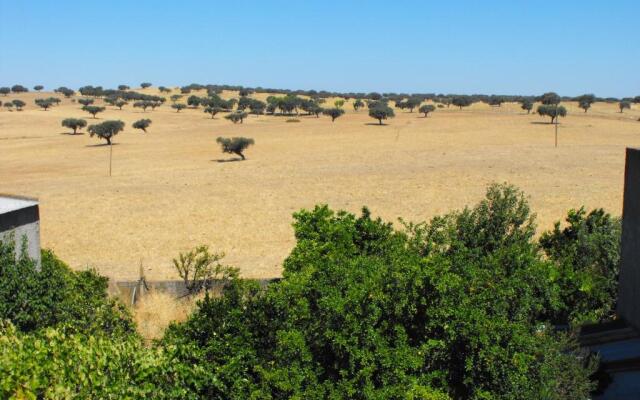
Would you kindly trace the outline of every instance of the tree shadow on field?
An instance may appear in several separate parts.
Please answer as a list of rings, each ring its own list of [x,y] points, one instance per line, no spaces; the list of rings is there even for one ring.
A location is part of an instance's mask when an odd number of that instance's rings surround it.
[[[237,157],[236,158],[224,159],[215,159],[211,160],[212,162],[223,163],[231,162],[246,161],[241,158]]]
[[[383,124],[375,123],[365,123],[365,125],[370,126],[388,126],[388,124],[384,123]]]
[[[553,122],[545,122],[537,121],[533,121],[529,123],[531,124],[538,125],[555,125],[555,123]],[[559,125],[561,124],[560,122]]]
[[[85,147],[90,147],[88,148],[95,147],[102,147],[109,146],[109,144],[107,143],[99,143],[97,144],[85,145]],[[113,143],[110,145],[115,146],[116,146],[120,144],[121,143]]]
[[[61,132],[60,135],[75,136],[81,136],[85,134],[84,132],[78,132],[74,134],[75,133],[69,132]]]

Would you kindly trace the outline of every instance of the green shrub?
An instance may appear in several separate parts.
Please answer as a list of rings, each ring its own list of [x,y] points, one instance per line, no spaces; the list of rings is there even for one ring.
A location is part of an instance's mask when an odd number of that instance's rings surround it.
[[[134,332],[134,325],[128,312],[124,307],[107,296],[108,279],[91,270],[76,272],[72,271],[49,250],[42,251],[41,268],[38,272],[34,262],[21,250],[16,260],[16,249],[10,240],[5,243],[0,242],[0,320],[9,320],[21,331],[28,332],[47,327],[64,325],[75,331],[114,335],[130,334]]]
[[[596,323],[612,317],[615,311],[615,301],[617,297],[617,290],[620,259],[621,219],[613,217],[600,208],[587,213],[583,208],[576,210],[570,210],[566,219],[567,226],[561,229],[560,223],[556,222],[553,230],[543,233],[539,243],[549,259],[556,263],[557,269],[554,276],[560,288],[561,308],[551,316],[554,322],[560,324],[573,324]]]

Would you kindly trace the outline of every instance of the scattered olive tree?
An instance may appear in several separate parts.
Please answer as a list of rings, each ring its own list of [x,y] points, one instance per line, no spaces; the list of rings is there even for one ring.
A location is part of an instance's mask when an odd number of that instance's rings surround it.
[[[374,106],[369,105],[369,117],[379,120],[379,125],[382,125],[382,120],[384,120],[395,117],[393,109],[387,105],[383,103],[379,103]]]
[[[152,121],[149,119],[141,119],[137,121],[135,121],[131,126],[135,129],[139,129],[146,133],[147,131],[146,129],[151,125]]]
[[[175,112],[179,112],[184,109],[187,108],[187,105],[180,103],[175,103],[177,104],[172,104],[172,106],[171,107],[177,111]]]
[[[44,89],[44,86],[42,85],[35,85],[33,89],[38,92],[39,92]]]
[[[8,111],[12,111],[12,109],[14,105],[12,103],[8,102],[4,104],[4,106],[7,110]]]
[[[353,107],[355,111],[358,111],[359,108],[363,108],[365,105],[365,104],[362,100],[358,98],[353,103]]]
[[[175,94],[171,96],[170,97],[170,101],[171,99],[172,103],[175,103],[183,97],[183,95],[179,94]]]
[[[466,107],[470,106],[473,102],[472,98],[468,96],[457,96],[452,99],[452,105],[457,106],[461,109],[464,107]]]
[[[235,154],[240,156],[242,160],[246,159],[243,153],[249,146],[254,145],[254,140],[251,138],[240,137],[226,138],[222,137],[218,137],[216,142],[221,145],[221,150],[225,153]]]
[[[152,84],[148,82],[144,82],[140,84],[141,88],[145,89],[152,86]]]
[[[547,92],[540,96],[538,100],[544,105],[556,105],[560,103],[561,99],[561,98],[557,93],[553,92]]]
[[[578,102],[579,107],[584,110],[585,114],[591,106],[595,101],[595,95],[591,94],[586,94],[581,96],[580,96],[576,99]]]
[[[63,94],[66,97],[64,98],[69,98],[75,94],[75,91],[66,87],[60,87],[56,89],[55,88],[54,92]]]
[[[138,101],[134,102],[133,107],[136,108],[142,108],[144,113],[145,111],[146,113],[146,109],[152,106],[152,102],[147,100],[140,100],[142,101]]]
[[[97,114],[105,111],[105,107],[99,106],[87,105],[82,107],[82,110],[92,115],[95,120]]]
[[[328,116],[331,117],[333,123],[337,118],[338,118],[344,114],[345,112],[343,109],[339,108],[328,108],[330,109],[325,109],[323,110],[323,114]]]
[[[427,105],[423,105],[419,108],[419,112],[423,114],[425,118],[428,117],[428,114],[435,111],[436,107],[434,105],[430,104],[425,104]]]
[[[621,112],[622,114],[624,109],[629,109],[631,108],[631,104],[630,101],[624,100],[622,101],[620,101],[618,105],[620,110],[620,114]]]
[[[123,100],[117,100],[112,104],[117,107],[118,107],[119,110],[122,110],[122,107],[128,104],[128,102]]]
[[[87,124],[86,120],[82,119],[72,118],[67,118],[62,121],[61,126],[69,128],[73,130],[73,135],[76,135],[78,130],[87,126]]]
[[[11,91],[12,90],[8,87],[0,87],[0,94],[7,96]]]
[[[567,114],[567,109],[563,106],[548,104],[543,104],[537,107],[537,113],[541,116],[545,116],[550,117],[551,120],[550,123],[554,123],[558,117],[565,117]]]
[[[521,101],[521,109],[526,110],[528,115],[530,113],[533,108],[533,103],[530,99],[526,99],[526,98]]]
[[[34,100],[34,103],[40,107],[45,111],[49,109],[52,105],[53,107],[53,102],[49,99],[45,99],[39,98]]]
[[[170,93],[171,91],[171,89],[164,86],[159,86],[158,89],[161,93]]]
[[[244,118],[246,118],[248,114],[246,112],[240,111],[235,111],[225,116],[225,119],[227,119],[233,122],[234,124],[239,122],[243,123]]]
[[[344,106],[345,102],[345,100],[343,99],[339,99],[334,101],[334,106],[337,108],[342,108]]]
[[[22,110],[26,104],[24,101],[17,99],[16,99],[12,101],[13,105],[16,107],[17,111],[22,111]]]
[[[11,92],[16,93],[24,93],[28,92],[28,89],[25,87],[21,85],[15,85],[11,87]]]
[[[94,99],[90,98],[81,98],[76,101],[84,106],[87,106],[92,104],[94,103]]]
[[[109,120],[99,124],[91,125],[87,129],[91,137],[96,136],[101,139],[106,140],[108,145],[111,145],[113,137],[123,130],[125,126],[125,122],[118,120]]]
[[[215,106],[208,106],[204,108],[204,112],[211,115],[211,119],[214,119],[215,115],[223,110],[222,108]]]
[[[131,88],[127,85],[125,85],[123,84],[118,86],[118,90],[123,91],[129,90]]]

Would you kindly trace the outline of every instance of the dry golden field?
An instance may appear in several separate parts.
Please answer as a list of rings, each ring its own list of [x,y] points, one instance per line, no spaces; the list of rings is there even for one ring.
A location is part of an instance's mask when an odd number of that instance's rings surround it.
[[[42,242],[75,268],[95,267],[102,273],[117,280],[136,279],[141,262],[149,279],[175,278],[171,258],[201,243],[226,253],[226,262],[240,267],[244,277],[269,278],[281,274],[281,263],[294,244],[291,213],[321,203],[355,212],[364,205],[387,220],[421,220],[477,202],[490,182],[511,182],[526,192],[537,215],[539,230],[548,229],[573,206],[602,207],[617,215],[621,212],[624,154],[626,146],[640,146],[640,106],[634,105],[622,115],[615,104],[596,103],[586,115],[573,103],[565,104],[570,114],[559,125],[559,148],[554,148],[553,126],[540,116],[524,114],[516,103],[495,108],[479,103],[465,109],[438,109],[429,118],[399,110],[386,126],[376,126],[365,110],[354,112],[349,102],[345,106],[347,113],[333,124],[328,117],[299,116],[300,123],[289,123],[281,116],[252,116],[236,126],[219,114],[213,120],[200,109],[187,109],[177,113],[167,105],[145,113],[130,104],[120,111],[110,106],[94,120],[68,99],[48,111],[41,111],[32,101],[37,97],[50,97],[51,93],[0,96],[2,103],[18,97],[28,104],[23,112],[0,110],[0,192],[40,198]],[[67,117],[82,117],[90,123],[119,118],[127,123],[127,128],[115,138],[113,149],[113,177],[108,176],[109,147],[87,134],[72,136],[59,123]],[[218,162],[234,156],[221,153],[214,140],[219,136],[246,136],[256,139],[244,162]],[[133,130],[129,124],[143,117],[154,121],[146,135]]]

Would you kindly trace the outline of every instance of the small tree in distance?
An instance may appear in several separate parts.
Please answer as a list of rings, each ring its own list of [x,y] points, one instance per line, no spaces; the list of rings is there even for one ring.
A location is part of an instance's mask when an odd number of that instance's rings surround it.
[[[152,84],[148,82],[144,82],[140,84],[141,88],[145,89],[152,86]]]
[[[135,121],[131,126],[135,129],[139,129],[146,133],[147,131],[146,129],[151,125],[152,121],[149,119],[141,119],[137,121]]]
[[[34,90],[39,92],[40,91],[45,88],[44,87],[43,85],[35,85],[37,86],[34,86],[33,90],[34,88]]]
[[[358,109],[364,107],[365,105],[365,104],[362,100],[358,98],[353,103],[353,107],[355,111],[358,111]]]
[[[170,96],[170,100],[174,103],[175,103],[184,96],[180,94],[175,94]]]
[[[82,104],[83,106],[87,106],[92,104],[94,103],[94,99],[90,98],[80,98],[82,99],[78,99],[78,103]]]
[[[25,87],[21,85],[15,85],[11,87],[11,91],[14,93],[24,93],[28,92],[28,89]]]
[[[78,130],[82,128],[87,126],[87,124],[86,120],[82,119],[72,118],[67,118],[62,121],[61,126],[69,128],[73,130],[73,135],[76,135]]]
[[[122,107],[128,104],[128,102],[123,100],[118,100],[113,103],[114,106],[118,107],[119,110],[122,110]]]
[[[126,85],[123,84],[118,86],[118,90],[125,91],[130,89],[131,88],[127,85]]]
[[[7,96],[11,91],[12,90],[8,87],[0,87],[0,94]]]
[[[386,119],[395,117],[393,109],[387,105],[383,103],[379,103],[374,106],[369,108],[369,116],[379,121],[379,125],[382,125],[382,120],[386,120]]]
[[[188,107],[184,104],[180,103],[175,103],[177,104],[172,104],[171,108],[176,109],[176,112],[179,112]]]
[[[427,118],[429,113],[433,112],[437,108],[433,105],[431,104],[427,104],[420,107],[419,110],[420,113],[424,114],[424,117]]]
[[[472,100],[470,97],[466,96],[457,96],[452,99],[452,104],[459,107],[461,110],[463,107],[467,107],[472,104]]]
[[[254,145],[254,140],[251,138],[240,137],[226,138],[222,137],[218,137],[216,142],[221,145],[221,150],[225,153],[235,154],[240,156],[244,160],[246,159],[243,153],[249,146]]]
[[[23,101],[18,99],[16,99],[12,101],[13,105],[16,107],[17,111],[22,111],[23,107],[27,104]]]
[[[211,119],[214,119],[215,115],[223,110],[222,108],[214,106],[207,106],[204,110],[204,112],[211,115]]]
[[[225,119],[227,119],[233,122],[234,124],[238,122],[243,123],[244,118],[246,118],[248,114],[246,112],[240,111],[236,111],[225,116]]]
[[[586,113],[591,106],[595,101],[595,95],[591,94],[584,94],[586,95],[579,96],[577,99],[579,107],[583,109],[585,113]]]
[[[53,104],[53,102],[49,99],[43,99],[39,98],[34,100],[34,103],[40,107],[45,111],[47,111]]]
[[[333,123],[337,118],[338,118],[344,114],[345,112],[343,109],[339,108],[328,108],[330,109],[325,109],[323,110],[323,114],[331,117]]]
[[[559,117],[565,117],[567,114],[567,109],[563,106],[547,104],[543,104],[538,106],[537,113],[541,116],[547,116],[551,118],[551,123],[555,123],[553,122]]]
[[[342,108],[344,106],[345,102],[343,99],[337,99],[339,100],[335,100],[334,105],[337,108]]]
[[[91,137],[96,136],[101,139],[106,140],[108,145],[111,145],[113,137],[123,130],[125,126],[125,123],[119,120],[110,120],[94,125],[90,125],[87,129]]]
[[[8,111],[12,111],[13,105],[12,103],[8,102],[4,104],[4,106],[7,110]]]
[[[528,115],[529,114],[533,108],[533,102],[529,99],[523,99],[521,102],[521,109],[526,110]]]
[[[105,111],[105,107],[99,106],[87,105],[82,107],[82,110],[87,112],[92,115],[95,120],[97,114],[102,112]]]
[[[618,105],[619,105],[620,113],[623,113],[624,108],[625,109],[629,109],[631,108],[631,104],[630,101],[624,100],[622,101],[620,101]]]

